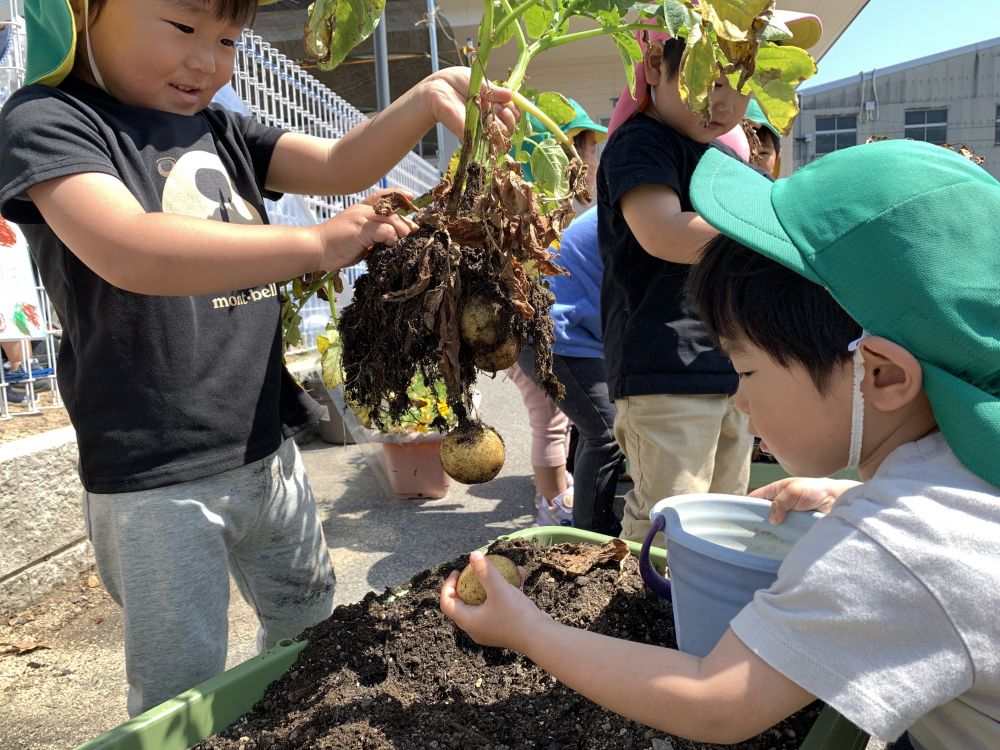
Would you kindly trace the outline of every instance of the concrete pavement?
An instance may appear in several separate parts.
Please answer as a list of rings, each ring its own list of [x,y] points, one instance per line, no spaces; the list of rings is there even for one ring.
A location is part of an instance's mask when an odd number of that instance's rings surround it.
[[[533,486],[531,481],[530,438],[527,416],[516,387],[502,375],[494,379],[480,378],[483,420],[497,428],[506,441],[507,458],[499,477],[486,484],[468,487],[453,482],[447,497],[439,500],[398,500],[390,494],[376,459],[380,445],[333,446],[317,440],[300,447],[318,503],[337,578],[336,605],[355,602],[369,591],[382,591],[431,566],[478,547],[507,532],[534,525]],[[49,648],[0,658],[0,747],[9,750],[65,750],[126,721],[121,612],[99,586],[89,587],[83,576],[80,585],[58,591],[28,611],[0,623],[0,643],[45,643]],[[256,620],[252,612],[231,586],[229,667],[255,655]]]

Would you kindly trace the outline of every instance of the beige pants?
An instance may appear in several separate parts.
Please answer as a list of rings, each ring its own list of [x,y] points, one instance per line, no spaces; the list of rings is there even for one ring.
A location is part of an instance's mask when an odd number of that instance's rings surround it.
[[[626,495],[621,538],[641,542],[650,526],[649,511],[659,499],[685,493],[708,492],[745,494],[748,486],[752,442],[746,416],[735,410],[733,397],[722,395],[645,395],[616,400],[615,436],[627,459],[634,486]]]

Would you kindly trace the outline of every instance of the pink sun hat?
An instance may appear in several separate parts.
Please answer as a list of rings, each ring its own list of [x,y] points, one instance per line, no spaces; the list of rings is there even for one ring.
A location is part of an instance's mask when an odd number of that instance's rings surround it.
[[[608,129],[609,136],[619,126],[637,113],[645,110],[649,105],[650,99],[643,66],[641,62],[635,65],[635,98],[626,84],[616,103]],[[820,40],[822,33],[822,23],[818,16],[812,14],[774,9],[774,19],[785,25],[792,34],[792,38],[783,42],[805,49],[812,47]],[[749,146],[745,145],[745,158],[741,149],[734,146],[732,142],[746,144],[746,137],[738,126],[718,139],[736,150],[744,161],[749,160]],[[670,33],[663,31],[650,31],[645,33],[649,42],[663,42],[671,38]],[[644,30],[636,30],[636,37],[645,55],[646,44],[643,38]]]

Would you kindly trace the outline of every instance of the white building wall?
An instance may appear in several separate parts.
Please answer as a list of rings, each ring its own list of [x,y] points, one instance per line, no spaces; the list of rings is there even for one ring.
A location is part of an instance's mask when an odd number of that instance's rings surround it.
[[[794,127],[794,166],[798,167],[816,158],[816,119],[835,115],[857,116],[857,143],[862,144],[870,136],[904,137],[906,112],[912,110],[947,109],[947,141],[952,144],[965,143],[986,159],[983,165],[992,175],[1000,178],[1000,145],[997,141],[997,119],[1000,102],[1000,37],[988,41],[905,63],[884,70],[868,71],[857,76],[803,91],[801,95],[802,113]]]

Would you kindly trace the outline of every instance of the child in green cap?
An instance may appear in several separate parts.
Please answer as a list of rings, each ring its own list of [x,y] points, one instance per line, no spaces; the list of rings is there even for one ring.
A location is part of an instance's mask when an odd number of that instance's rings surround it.
[[[777,179],[779,175],[781,166],[781,140],[780,133],[767,119],[756,100],[750,98],[744,118],[744,125],[749,125],[757,139],[757,144],[751,144],[751,154],[749,163],[763,170]]]
[[[759,493],[774,500],[774,522],[793,510],[819,509],[828,512],[788,553],[771,588],[760,591],[736,617],[713,651],[704,658],[569,628],[552,621],[474,552],[473,566],[489,597],[481,607],[467,607],[454,597],[455,575],[442,586],[441,608],[478,642],[519,650],[563,682],[606,707],[659,729],[702,741],[731,743],[756,734],[819,697],[873,736],[920,750],[988,750],[1000,746],[1000,465],[1000,307],[1000,183],[975,164],[942,147],[912,141],[889,141],[837,151],[774,183],[721,153],[707,152],[695,170],[690,190],[697,213],[720,231],[688,278],[690,295],[709,331],[732,359],[741,379],[736,401],[769,451],[793,474],[819,478],[854,464],[864,483],[818,479],[785,481]]]
[[[254,17],[258,0],[26,0],[27,84],[10,97],[0,115],[0,212],[22,226],[65,331],[59,355],[59,385],[78,439],[86,521],[102,579],[112,597],[123,605],[129,714],[142,712],[225,668],[230,570],[261,623],[259,646],[268,647],[327,617],[333,609],[334,579],[320,521],[293,437],[323,413],[283,367],[278,282],[311,272],[335,270],[361,260],[375,243],[393,244],[415,226],[398,215],[378,216],[369,202],[352,206],[326,222],[310,227],[269,226],[262,199],[284,193],[351,194],[374,185],[438,121],[461,134],[470,70],[456,67],[435,73],[338,141],[281,131],[208,103],[233,74],[237,42]],[[510,91],[482,89],[496,105],[510,101]],[[512,130],[514,113],[504,108],[500,119]]]

